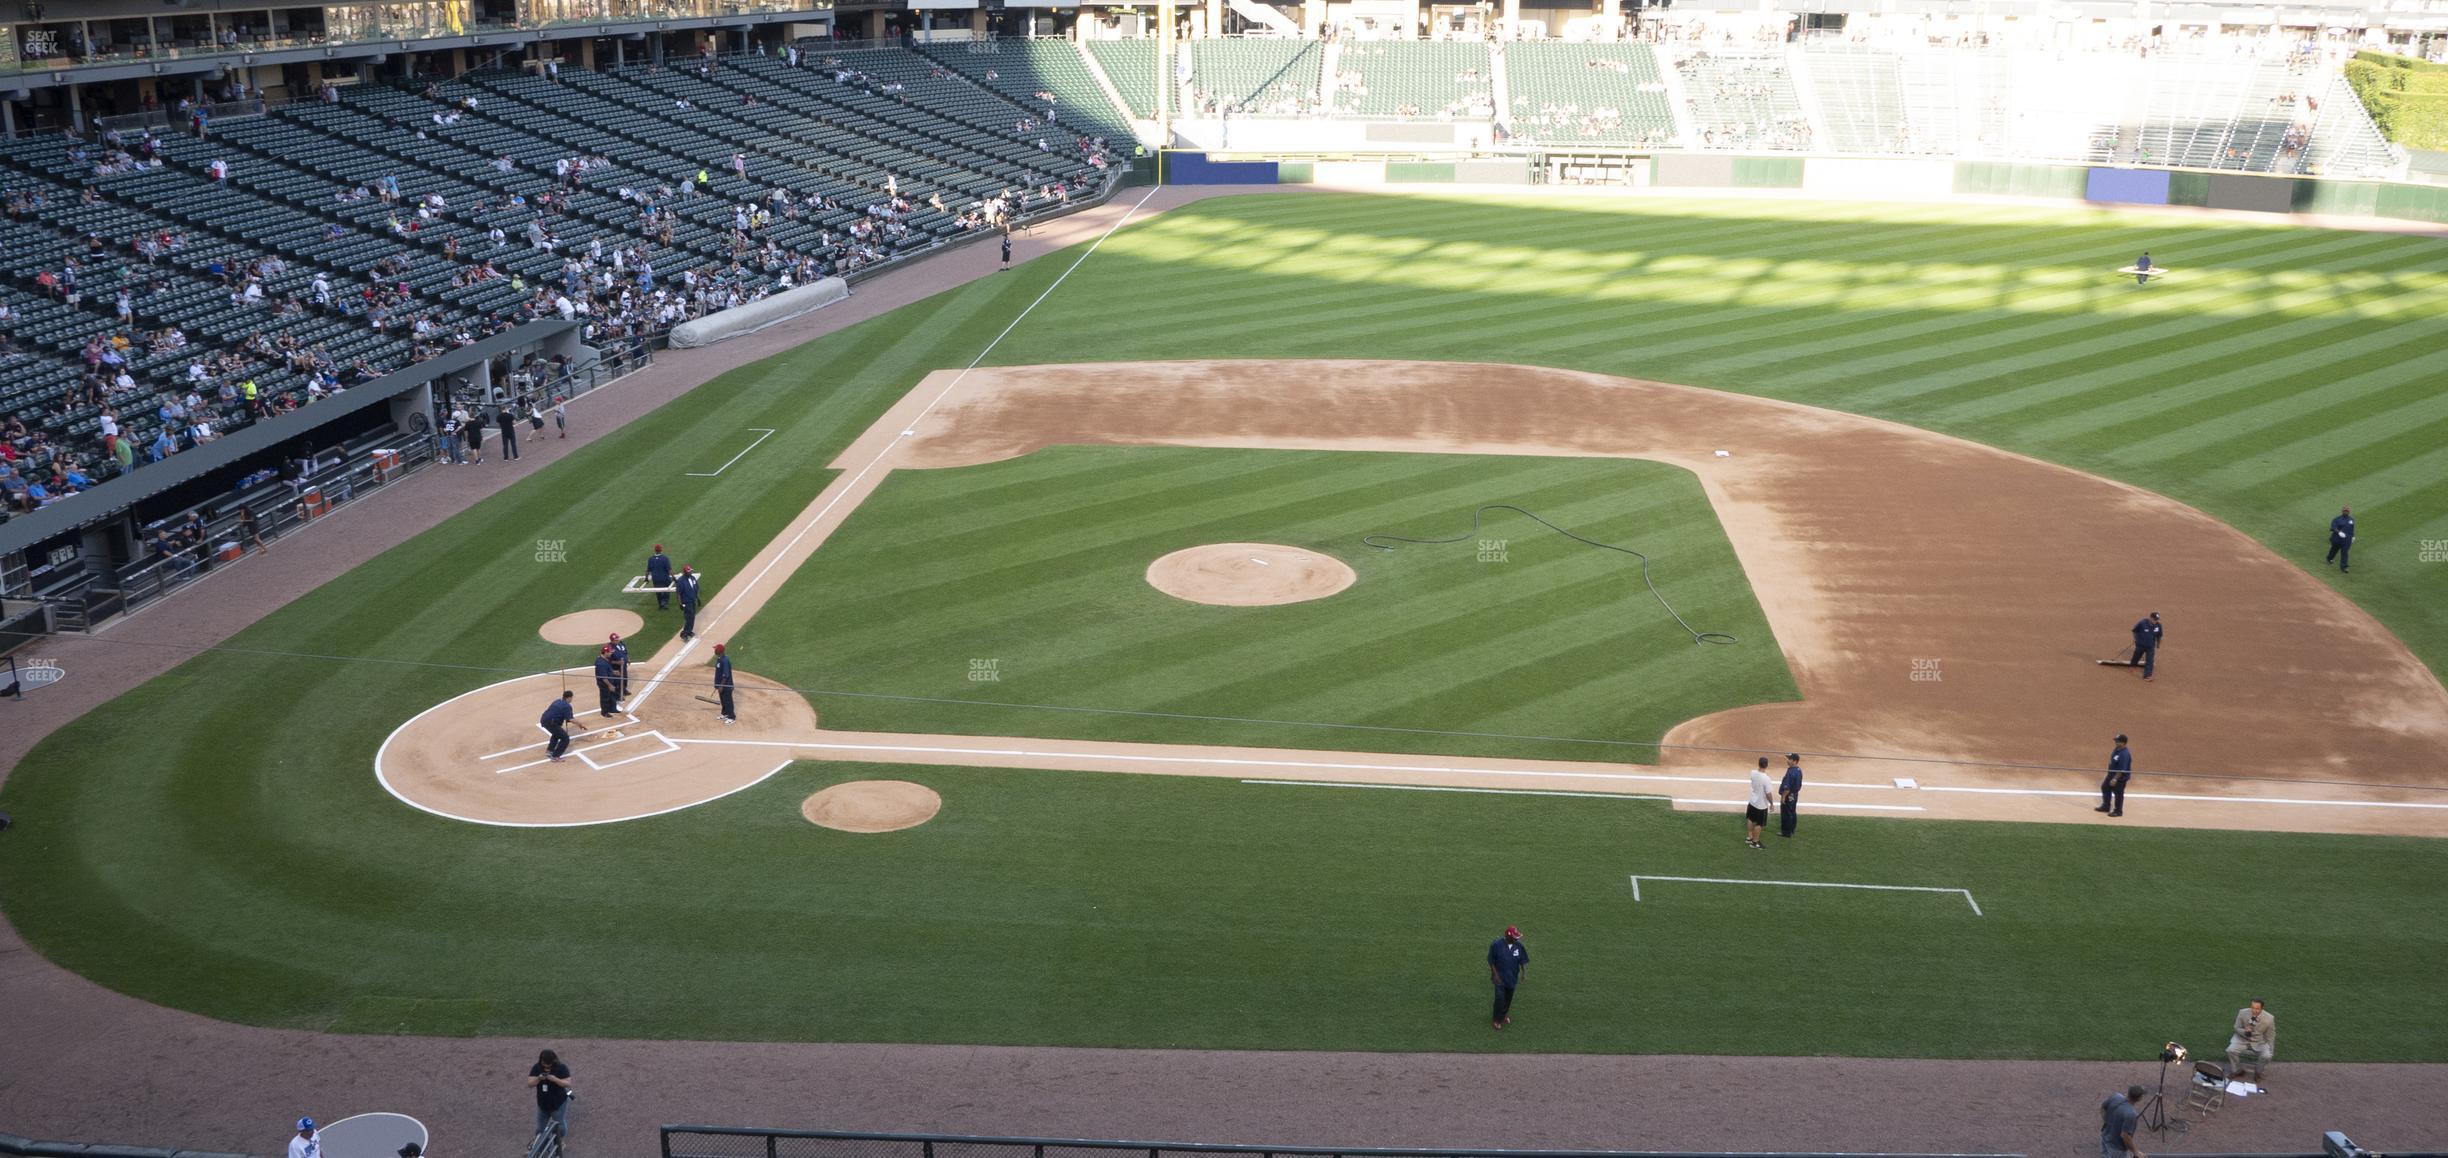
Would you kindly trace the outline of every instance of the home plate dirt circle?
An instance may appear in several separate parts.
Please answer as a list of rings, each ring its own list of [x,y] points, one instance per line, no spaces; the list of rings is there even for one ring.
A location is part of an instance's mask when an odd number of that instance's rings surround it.
[[[631,611],[615,609],[589,609],[560,616],[545,623],[539,630],[541,637],[550,643],[564,645],[592,645],[605,643],[613,632],[628,637],[642,630],[644,623],[641,616]]]
[[[917,783],[895,780],[862,780],[833,785],[808,797],[801,806],[802,816],[811,823],[836,830],[859,833],[887,832],[914,827],[931,820],[941,808],[941,798],[935,791]]]
[[[1354,570],[1333,556],[1282,545],[1250,543],[1219,543],[1186,548],[1158,558],[1147,568],[1146,581],[1162,592],[1186,601],[1225,606],[1265,606],[1318,599],[1337,594],[1357,580]]]

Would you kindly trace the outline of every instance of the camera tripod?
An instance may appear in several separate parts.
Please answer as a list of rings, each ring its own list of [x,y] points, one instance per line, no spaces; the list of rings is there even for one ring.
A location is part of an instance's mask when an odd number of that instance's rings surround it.
[[[2157,1092],[2146,1099],[2140,1110],[2140,1122],[2146,1130],[2167,1135],[2182,1136],[2189,1131],[2190,1122],[2180,1116],[2172,1117],[2166,1113],[2164,1096],[2167,1073],[2172,1059],[2163,1057]]]

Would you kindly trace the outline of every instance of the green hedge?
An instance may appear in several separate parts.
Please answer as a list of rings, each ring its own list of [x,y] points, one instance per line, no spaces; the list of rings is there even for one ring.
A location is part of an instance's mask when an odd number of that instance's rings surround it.
[[[2357,53],[2343,70],[2351,88],[2382,131],[2391,140],[2413,148],[2448,149],[2448,68],[2408,57],[2366,51]]]

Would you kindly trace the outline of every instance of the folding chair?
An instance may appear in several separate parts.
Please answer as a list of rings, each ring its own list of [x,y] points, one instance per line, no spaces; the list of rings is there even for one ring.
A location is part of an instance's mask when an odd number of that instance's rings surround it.
[[[2208,1061],[2195,1061],[2182,1112],[2196,1120],[2205,1120],[2225,1105],[2228,1076],[2222,1065]]]

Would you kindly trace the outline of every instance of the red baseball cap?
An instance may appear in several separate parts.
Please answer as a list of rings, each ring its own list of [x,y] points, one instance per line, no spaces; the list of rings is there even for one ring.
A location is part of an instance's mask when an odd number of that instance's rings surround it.
[[[1508,926],[1504,931],[1504,936],[1509,939],[1519,939],[1520,935],[1518,927],[1512,926]]]

